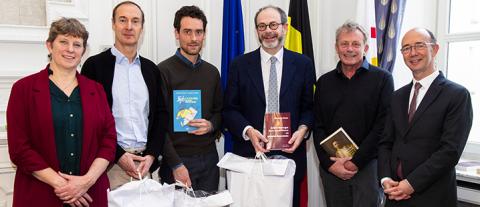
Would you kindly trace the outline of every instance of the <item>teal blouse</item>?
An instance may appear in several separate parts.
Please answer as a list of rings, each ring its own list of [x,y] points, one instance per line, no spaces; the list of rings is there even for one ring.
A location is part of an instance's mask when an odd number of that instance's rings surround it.
[[[57,155],[61,172],[72,175],[80,175],[80,160],[82,149],[82,133],[83,121],[81,101],[79,87],[77,86],[69,97],[51,81],[49,84],[51,99],[51,103],[55,136],[55,139]]]

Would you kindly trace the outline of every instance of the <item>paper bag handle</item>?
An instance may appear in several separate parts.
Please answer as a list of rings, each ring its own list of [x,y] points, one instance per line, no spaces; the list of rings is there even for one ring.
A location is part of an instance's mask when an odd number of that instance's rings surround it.
[[[195,199],[197,196],[195,194],[194,189],[193,191],[193,187],[189,187],[184,183],[178,180],[175,181],[177,182],[173,185],[181,187],[185,190],[183,191],[190,192],[191,192]]]
[[[255,159],[259,159],[264,162],[266,162],[268,158],[267,157],[263,152],[256,152],[256,154]]]
[[[143,179],[141,173],[138,171],[137,171],[139,179],[140,180],[142,180]],[[130,176],[130,182],[134,181],[133,180],[133,177]]]

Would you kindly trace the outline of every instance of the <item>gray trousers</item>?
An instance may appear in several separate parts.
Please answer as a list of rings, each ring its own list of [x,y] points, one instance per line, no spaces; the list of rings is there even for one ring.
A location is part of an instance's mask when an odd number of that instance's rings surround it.
[[[109,179],[110,185],[110,190],[113,190],[133,180],[138,180],[134,178],[129,176],[119,165],[115,164],[114,164],[111,169],[110,168],[107,172],[107,175]],[[151,174],[149,173],[147,173],[146,177],[151,178]],[[137,166],[138,164],[138,162],[134,162],[136,163]]]
[[[377,159],[370,161],[366,166],[350,179],[345,181],[339,178],[320,167],[320,173],[324,188],[326,203],[328,207],[374,207],[381,206],[381,202],[384,196],[383,191],[380,187],[377,175]]]

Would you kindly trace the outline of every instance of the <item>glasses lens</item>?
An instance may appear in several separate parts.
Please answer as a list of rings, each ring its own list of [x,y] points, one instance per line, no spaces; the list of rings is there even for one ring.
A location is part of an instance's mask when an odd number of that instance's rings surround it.
[[[408,46],[401,48],[401,50],[400,50],[402,54],[408,54],[411,50],[411,46]]]
[[[260,24],[258,24],[257,27],[258,30],[263,31],[266,29],[267,25],[262,23]]]
[[[276,30],[278,28],[279,24],[280,23],[273,22],[269,24],[269,28],[273,30]]]

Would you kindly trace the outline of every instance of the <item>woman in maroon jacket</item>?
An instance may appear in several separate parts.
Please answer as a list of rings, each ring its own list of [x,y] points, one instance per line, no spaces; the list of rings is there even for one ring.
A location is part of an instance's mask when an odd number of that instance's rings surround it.
[[[69,18],[62,18],[52,23],[46,45],[49,52],[50,61],[44,70],[21,79],[13,85],[7,109],[8,143],[10,158],[17,167],[14,187],[13,206],[107,206],[107,191],[109,184],[105,171],[110,162],[114,160],[116,141],[114,121],[109,108],[104,91],[101,85],[77,73],[77,67],[85,51],[88,37],[88,33],[85,28],[78,20]]]

